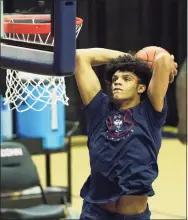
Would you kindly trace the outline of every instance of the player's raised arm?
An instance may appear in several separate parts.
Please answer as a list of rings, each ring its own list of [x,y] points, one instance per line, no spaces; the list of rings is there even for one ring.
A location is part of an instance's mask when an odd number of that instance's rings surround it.
[[[164,98],[166,94],[168,87],[169,83],[172,83],[174,79],[174,78],[177,74],[177,63],[174,62],[174,57],[170,55],[167,53],[161,53],[157,55],[155,61],[155,65],[150,83],[148,87],[148,96],[153,106],[156,111],[161,112],[163,108],[164,102]]]
[[[75,76],[79,90],[82,100],[85,105],[89,104],[90,102],[101,89],[101,86],[97,76],[96,75],[92,68],[92,66],[105,64],[109,62],[112,59],[114,59],[120,56],[125,54],[125,53],[118,51],[100,48],[91,48],[89,49],[77,49],[76,54],[76,69]]]

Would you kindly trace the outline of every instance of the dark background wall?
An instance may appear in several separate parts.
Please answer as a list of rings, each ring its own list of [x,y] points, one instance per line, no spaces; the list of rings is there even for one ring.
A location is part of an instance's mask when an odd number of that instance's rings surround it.
[[[121,50],[126,52],[130,50],[136,51],[148,45],[155,45],[163,47],[176,56],[177,63],[181,66],[187,54],[187,4],[186,0],[119,0],[77,0],[77,14],[84,19],[84,25],[77,41],[77,48],[100,47]],[[70,104],[67,108],[67,120],[78,120],[82,121],[82,131],[84,134],[84,118],[81,109],[82,105],[74,78],[72,77],[67,79],[67,92],[70,99]],[[45,5],[41,7],[41,1],[33,0],[29,0],[25,1],[21,0],[5,0],[5,13],[12,13],[16,11],[29,11],[33,13],[40,13],[49,12],[51,5],[51,0],[44,0]],[[169,111],[166,123],[168,125],[177,126],[177,112],[175,96],[176,86],[176,82],[170,85],[168,92],[168,97]],[[104,67],[96,68],[97,73],[102,84],[104,85],[103,78]]]

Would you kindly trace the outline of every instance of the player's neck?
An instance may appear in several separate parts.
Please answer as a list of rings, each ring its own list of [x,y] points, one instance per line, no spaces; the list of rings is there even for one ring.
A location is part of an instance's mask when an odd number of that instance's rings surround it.
[[[120,106],[118,106],[120,110],[124,110],[137,106],[140,102],[140,98],[139,98],[132,100],[128,99],[130,100],[125,100],[120,104],[118,105]]]

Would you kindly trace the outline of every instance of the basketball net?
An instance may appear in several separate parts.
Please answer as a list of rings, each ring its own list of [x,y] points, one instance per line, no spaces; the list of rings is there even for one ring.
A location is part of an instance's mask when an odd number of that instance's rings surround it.
[[[66,94],[65,76],[52,76],[40,75],[31,73],[8,69],[6,77],[6,83],[7,89],[5,95],[5,105],[8,105],[11,110],[15,109],[19,112],[24,112],[30,109],[37,111],[41,111],[48,105],[54,105],[59,101],[65,105],[69,105],[68,104],[69,99]],[[12,33],[4,32],[4,39],[13,39],[19,41],[23,41],[43,44],[48,45],[54,45],[54,40],[50,33],[42,34],[28,34]],[[81,19],[80,19],[76,26],[76,39],[82,27],[82,23]],[[14,24],[17,17],[15,16],[14,18],[8,19],[8,23],[9,22]],[[35,20],[40,18],[33,14],[32,21],[35,25]],[[26,15],[24,15],[24,19],[28,19]],[[27,15],[30,19],[31,15]],[[37,26],[39,25],[37,22]],[[6,22],[6,16],[5,19]]]

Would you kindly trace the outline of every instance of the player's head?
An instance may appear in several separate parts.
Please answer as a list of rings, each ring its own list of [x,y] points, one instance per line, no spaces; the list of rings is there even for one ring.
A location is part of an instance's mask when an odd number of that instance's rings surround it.
[[[117,57],[119,58],[113,60],[108,64],[106,73],[105,74],[105,79],[111,87],[112,95],[113,100],[120,103],[123,101],[128,100],[142,100],[146,97],[147,93],[147,88],[151,79],[152,71],[148,65],[147,64],[147,63],[131,55],[124,55],[124,56]]]

